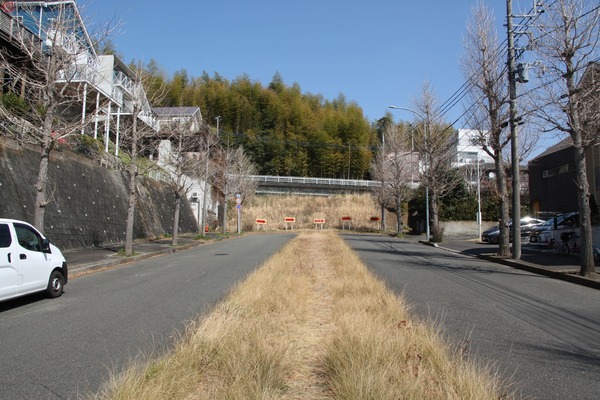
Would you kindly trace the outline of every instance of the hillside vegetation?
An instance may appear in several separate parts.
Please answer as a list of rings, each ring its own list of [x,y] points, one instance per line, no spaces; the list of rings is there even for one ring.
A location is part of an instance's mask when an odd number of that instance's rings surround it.
[[[119,375],[95,398],[108,399],[383,399],[511,399],[512,395],[489,368],[478,365],[463,352],[453,352],[434,327],[411,317],[407,304],[371,275],[356,255],[337,235],[330,232],[304,232],[252,274],[205,318],[190,325],[185,335],[168,355],[131,368]]]
[[[297,82],[288,87],[277,72],[267,87],[245,75],[230,81],[217,74],[211,77],[205,72],[200,78],[189,77],[185,70],[179,71],[171,78],[165,77],[154,62],[146,67],[154,77],[148,90],[152,98],[152,91],[158,91],[166,87],[167,95],[162,97],[162,103],[154,106],[199,106],[205,121],[214,127],[218,116],[221,139],[224,144],[241,145],[263,175],[299,176],[362,179],[368,176],[370,161],[378,139],[374,129],[364,116],[361,108],[355,102],[347,102],[343,94],[333,100],[327,100],[318,94],[303,93]]]
[[[367,231],[380,229],[380,221],[371,221],[371,217],[381,217],[381,210],[371,194],[354,194],[322,196],[275,195],[265,196],[256,196],[242,206],[242,231],[263,230],[277,230],[286,228],[285,217],[295,218],[294,229],[311,229],[315,227],[314,219],[326,219],[323,228],[342,228],[341,217],[351,217],[351,227],[355,230]],[[229,230],[233,230],[237,223],[237,213],[234,207],[230,207],[229,223]],[[388,227],[395,228],[395,214],[386,212],[386,217],[388,221]],[[256,219],[263,219],[268,222],[263,227],[256,224]],[[288,228],[292,229],[292,225],[288,224]],[[348,227],[347,221],[344,226]]]

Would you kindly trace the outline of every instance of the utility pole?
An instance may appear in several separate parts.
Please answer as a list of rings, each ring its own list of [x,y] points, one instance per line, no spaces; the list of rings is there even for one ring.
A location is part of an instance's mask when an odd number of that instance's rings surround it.
[[[513,23],[512,0],[507,0],[507,20],[508,64],[509,96],[509,120],[511,140],[512,183],[513,192],[512,197],[512,258],[518,261],[521,257],[520,214],[520,176],[518,145],[518,137],[516,117],[517,111],[516,105],[517,97],[515,69],[515,52]]]
[[[518,25],[519,31],[515,30],[513,22],[514,14],[513,16],[512,0],[507,0],[507,29],[508,59],[507,63],[508,69],[509,93],[509,120],[511,143],[512,185],[512,226],[511,230],[513,238],[512,245],[512,255],[513,259],[517,260],[521,258],[520,195],[520,162],[518,142],[518,125],[522,124],[521,117],[517,117],[517,83],[524,83],[528,82],[528,71],[529,65],[525,63],[516,64],[517,58],[521,56],[525,50],[531,50],[534,46],[531,35],[527,31],[527,27],[528,23]],[[529,19],[543,12],[543,2],[538,0],[533,0],[533,13],[528,15],[520,15],[516,16]],[[517,48],[515,44],[515,34],[520,36],[524,35],[529,38],[529,42],[526,47]]]
[[[381,166],[382,180],[381,185],[382,183],[382,194],[384,193],[385,187],[385,160],[386,156],[385,147],[385,137],[386,127],[382,131],[382,136],[381,141],[382,145],[381,152],[382,150],[381,160],[382,164]],[[385,205],[381,205],[381,229],[382,233],[385,233],[386,227]]]

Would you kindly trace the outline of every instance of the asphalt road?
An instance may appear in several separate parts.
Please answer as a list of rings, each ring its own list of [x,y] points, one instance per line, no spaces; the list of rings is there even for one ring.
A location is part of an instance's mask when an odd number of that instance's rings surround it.
[[[435,320],[449,339],[459,346],[467,346],[475,358],[493,366],[506,378],[511,380],[523,395],[541,399],[598,399],[600,395],[600,291],[514,269],[498,264],[401,239],[370,235],[347,234],[343,237],[375,274],[397,293],[403,293],[413,308],[414,315],[421,319]]]
[[[135,358],[164,352],[183,329],[186,323],[205,313],[228,293],[231,288],[292,238],[292,234],[249,235],[154,258],[71,280],[61,298],[50,300],[40,296],[31,296],[0,304],[0,399],[73,399],[90,392],[95,392],[109,377],[110,372],[119,371]]]

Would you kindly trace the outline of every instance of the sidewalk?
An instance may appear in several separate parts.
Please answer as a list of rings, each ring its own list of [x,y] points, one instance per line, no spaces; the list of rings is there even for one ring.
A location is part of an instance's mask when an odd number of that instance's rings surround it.
[[[125,264],[163,254],[184,250],[201,245],[210,241],[219,240],[216,234],[212,233],[207,235],[205,239],[194,239],[198,234],[182,234],[178,236],[178,243],[175,247],[171,245],[172,239],[170,238],[150,240],[138,240],[133,243],[133,249],[134,255],[129,257],[123,256],[124,243],[116,243],[105,246],[63,251],[63,255],[66,259],[69,270],[69,277],[75,277],[93,271]]]
[[[522,243],[521,257],[518,261],[511,258],[502,258],[497,255],[498,245],[483,244],[478,239],[465,239],[449,238],[441,243],[429,243],[421,241],[421,243],[430,245],[458,253],[464,254],[535,273],[557,279],[559,279],[593,288],[600,289],[600,279],[592,279],[583,277],[579,275],[580,268],[578,255],[569,255],[555,254],[550,250],[540,248],[538,244],[526,242]],[[600,268],[596,267],[598,273]]]

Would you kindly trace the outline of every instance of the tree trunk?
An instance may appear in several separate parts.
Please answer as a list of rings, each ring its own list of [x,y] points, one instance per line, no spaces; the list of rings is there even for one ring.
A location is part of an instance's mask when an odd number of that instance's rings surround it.
[[[138,114],[134,113],[131,133],[131,162],[128,169],[129,173],[129,191],[126,230],[125,253],[127,257],[133,255],[133,230],[135,214],[135,208],[137,200],[137,195],[136,184],[138,173],[137,161],[138,143],[137,118]]]
[[[430,238],[432,242],[441,242],[443,238],[443,234],[439,225],[439,199],[438,195],[436,191],[430,189],[429,198],[430,196],[430,212],[431,228],[432,234]],[[425,222],[428,223],[428,221]]]
[[[568,94],[569,94],[568,112],[571,128],[570,133],[575,151],[575,166],[577,173],[577,183],[581,246],[580,255],[580,275],[590,277],[597,275],[593,255],[593,242],[591,220],[590,197],[590,190],[587,175],[585,152],[583,141],[584,130],[581,121],[580,112],[576,105],[577,101],[576,97],[577,89],[575,82],[575,68],[573,62],[573,57],[570,56],[565,58],[566,74],[564,75]]]
[[[137,199],[136,182],[137,178],[134,172],[130,171],[129,182],[129,189],[128,204],[127,215],[126,232],[125,251],[125,255],[129,256],[133,255],[133,230],[135,211],[135,206]]]
[[[499,238],[499,257],[510,257],[510,230],[508,226],[508,222],[510,218],[509,201],[509,196],[507,179],[502,158],[502,153],[498,152],[495,158],[495,164],[496,174],[498,193],[500,198],[499,207],[499,225],[500,229]]]
[[[49,202],[47,193],[48,181],[48,176],[50,156],[54,144],[52,135],[53,131],[52,125],[54,117],[53,107],[49,106],[44,121],[42,131],[43,139],[41,143],[41,152],[38,175],[35,185],[36,192],[34,216],[34,225],[39,229],[41,233],[44,233],[45,215],[46,206]]]
[[[181,200],[181,196],[180,195],[176,195],[175,207],[173,225],[172,241],[172,245],[175,246],[177,245],[178,233],[178,227],[180,211]]]
[[[584,149],[581,143],[580,136],[577,141],[573,137],[576,155],[575,164],[578,180],[577,184],[578,190],[578,198],[581,248],[580,253],[580,275],[590,277],[596,275],[595,266],[593,256],[593,242],[591,221],[590,198],[589,184],[587,177],[586,163]]]
[[[44,234],[44,223],[46,206],[48,202],[47,195],[48,171],[49,167],[49,159],[51,151],[51,138],[47,138],[42,146],[38,174],[37,179],[35,184],[36,194],[35,202],[34,219],[33,223],[40,232]]]
[[[403,233],[402,216],[402,203],[400,199],[397,199],[396,203],[397,229],[397,235],[399,236]]]
[[[225,234],[226,234],[227,230],[226,231],[227,217],[227,194],[224,194],[223,197],[223,205],[222,210],[223,208],[222,225],[222,233]]]
[[[207,198],[209,190],[208,173],[208,164],[206,170],[206,175],[204,185],[203,198],[202,213],[201,229],[200,227],[201,233],[201,234],[204,238],[206,235],[206,230],[208,226],[207,215],[208,215],[207,208]]]

